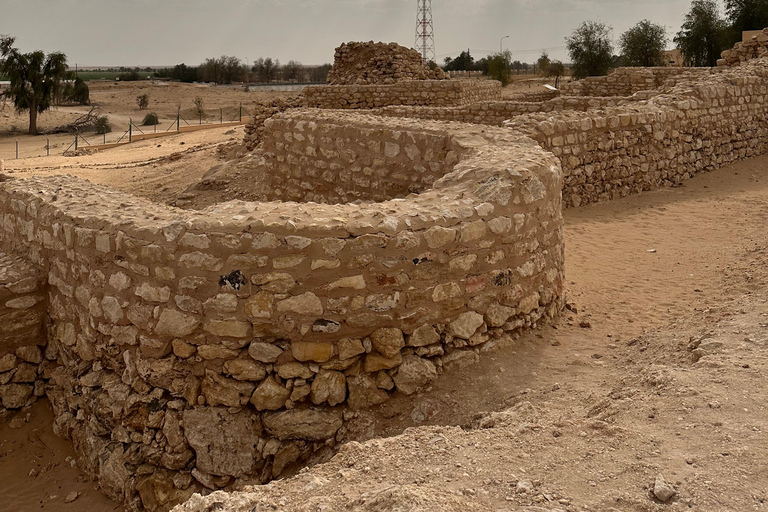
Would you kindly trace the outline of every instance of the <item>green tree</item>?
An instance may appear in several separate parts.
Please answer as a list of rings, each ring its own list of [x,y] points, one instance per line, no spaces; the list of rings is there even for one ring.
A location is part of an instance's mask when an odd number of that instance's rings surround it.
[[[681,29],[673,39],[683,55],[685,64],[689,66],[701,67],[705,66],[712,67],[716,66],[721,53],[725,46],[727,26],[725,22],[720,16],[716,0],[694,0],[690,10],[686,15]]]
[[[90,103],[89,86],[79,77],[75,79],[73,89],[71,94],[68,99],[81,105],[89,105]]]
[[[732,29],[738,38],[737,40],[741,40],[741,34],[743,31],[758,30],[768,27],[768,0],[725,0],[726,14]]]
[[[448,57],[446,57],[444,66],[442,67],[447,71],[469,71],[474,69],[474,59],[468,50],[460,53],[455,59]]]
[[[487,74],[490,78],[500,81],[503,88],[511,82],[511,52],[507,50],[501,53],[495,54],[491,56],[487,59],[487,63],[488,67]]]
[[[563,63],[558,60],[550,62],[546,69],[546,75],[549,77],[554,78],[555,81],[554,86],[555,88],[559,88],[559,81],[561,77],[565,74],[565,67]]]
[[[666,30],[663,26],[653,23],[648,20],[643,20],[623,34],[620,39],[620,46],[622,55],[627,66],[640,67],[652,67],[665,65],[664,53],[668,40]]]
[[[542,55],[538,59],[536,64],[540,74],[546,75],[549,64],[550,65],[551,61],[547,52],[543,51]]]
[[[47,55],[41,51],[22,53],[13,46],[16,38],[8,36],[0,36],[0,75],[5,75],[10,82],[10,87],[3,94],[11,99],[18,113],[29,111],[29,125],[28,134],[37,135],[37,118],[39,114],[48,110],[60,91],[64,79],[67,71],[66,56],[60,52],[54,52]]]
[[[566,40],[566,46],[572,61],[572,73],[574,78],[581,79],[590,76],[599,76],[606,75],[611,68],[613,47],[612,38],[612,28],[599,21],[585,21]]]

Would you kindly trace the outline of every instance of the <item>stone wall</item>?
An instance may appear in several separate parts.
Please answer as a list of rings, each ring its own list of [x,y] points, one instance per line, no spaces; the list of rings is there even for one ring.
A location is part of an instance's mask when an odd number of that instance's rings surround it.
[[[180,211],[70,177],[32,178],[0,183],[0,239],[6,251],[22,252],[48,275],[49,336],[41,371],[54,411],[56,432],[73,440],[82,470],[96,478],[106,493],[136,509],[164,510],[201,490],[268,481],[296,463],[344,439],[343,411],[381,404],[394,392],[413,394],[451,364],[477,358],[477,352],[515,331],[556,315],[563,305],[562,178],[557,160],[528,138],[500,128],[422,122],[417,129],[407,120],[370,118],[356,114],[296,112],[279,116],[265,146],[286,140],[319,153],[353,148],[360,153],[389,150],[392,166],[402,161],[428,163],[439,147],[456,153],[432,173],[437,181],[421,193],[374,203],[324,205],[315,203],[225,203],[200,212]]]
[[[494,80],[426,80],[422,81],[405,81],[390,85],[312,86],[304,88],[304,106],[312,108],[341,109],[370,109],[394,105],[425,106],[449,106],[464,105],[484,101],[497,100],[501,98],[501,83]]]
[[[689,79],[703,78],[713,72],[710,68],[687,68],[665,67],[653,67],[651,68],[618,68],[606,76],[592,77],[563,84],[561,88],[562,95],[573,96],[631,96],[639,92],[659,89],[668,80],[683,77]]]
[[[13,411],[31,404],[43,391],[40,364],[43,360],[41,347],[46,345],[45,325],[46,321],[45,309],[47,302],[45,275],[22,258],[0,252],[0,420],[4,419]]]
[[[768,55],[768,28],[766,28],[750,38],[750,40],[737,43],[734,48],[722,52],[721,57],[717,62],[717,66],[728,67],[732,67],[739,66],[751,60],[764,57]]]
[[[561,96],[541,102],[527,102],[511,101],[483,102],[457,107],[398,107],[394,106],[371,110],[373,114],[389,117],[395,117],[449,121],[500,126],[507,120],[525,114],[555,112],[566,110],[582,111],[613,106],[624,105],[635,100],[633,98],[615,97],[582,97]]]
[[[275,116],[266,122],[264,142],[259,153],[265,157],[266,196],[273,200],[327,203],[345,203],[357,200],[376,201],[404,197],[411,193],[419,193],[432,188],[433,183],[451,171],[457,160],[458,148],[453,145],[450,134],[444,130],[399,130],[387,125],[365,127],[361,133],[359,126],[346,123],[333,112],[294,112],[289,116]]]
[[[676,184],[700,172],[717,168],[745,158],[764,154],[768,149],[768,68],[766,59],[753,61],[724,73],[705,73],[697,79],[679,79],[674,87],[665,88],[663,93],[648,100],[591,112],[587,115],[578,112],[566,111],[550,115],[536,114],[520,116],[505,123],[507,127],[531,136],[560,159],[565,174],[563,195],[566,206],[577,206],[591,202],[612,199],[654,188]]]

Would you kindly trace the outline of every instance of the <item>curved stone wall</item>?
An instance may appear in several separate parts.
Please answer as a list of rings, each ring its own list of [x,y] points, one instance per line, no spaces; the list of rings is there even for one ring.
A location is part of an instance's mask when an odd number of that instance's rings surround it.
[[[70,177],[34,178],[0,183],[1,237],[4,249],[27,253],[32,262],[48,272],[50,329],[43,376],[55,414],[55,432],[72,439],[84,470],[98,479],[103,491],[135,508],[163,510],[198,491],[272,479],[291,465],[343,439],[343,411],[383,403],[394,391],[411,395],[454,362],[476,358],[481,347],[490,346],[510,332],[556,315],[563,305],[562,178],[558,161],[530,139],[500,128],[422,122],[417,129],[404,120],[299,112],[280,116],[265,148],[274,148],[291,133],[291,145],[263,153],[265,165],[296,149],[356,148],[356,162],[373,154],[394,155],[379,169],[408,173],[431,162],[438,147],[446,151],[444,165],[431,170],[436,181],[420,193],[382,201],[339,204],[267,202],[257,203],[228,202],[201,212],[180,211]]]

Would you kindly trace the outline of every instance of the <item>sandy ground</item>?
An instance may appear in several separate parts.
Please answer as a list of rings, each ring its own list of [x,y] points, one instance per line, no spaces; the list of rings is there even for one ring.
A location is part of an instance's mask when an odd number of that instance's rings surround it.
[[[200,124],[194,100],[202,97],[205,113],[201,122],[210,123],[239,119],[239,110],[242,103],[244,117],[248,115],[256,103],[284,97],[291,94],[282,92],[244,91],[243,87],[237,87],[159,82],[127,82],[95,81],[89,83],[91,103],[109,118],[114,132],[106,135],[106,142],[113,142],[120,138],[128,128],[130,119],[140,125],[148,112],[156,112],[160,122],[156,131],[165,131],[175,123],[177,109],[182,113],[181,126]],[[15,159],[15,141],[18,140],[20,157],[25,158],[45,155],[46,135],[33,137],[26,135],[28,124],[28,113],[18,114],[8,104],[0,113],[0,159]],[[41,114],[38,119],[38,128],[43,132],[68,124],[89,111],[90,107],[82,106],[59,106]],[[52,154],[61,154],[72,145],[75,136],[68,134],[49,135]],[[99,144],[105,140],[103,136],[90,132],[82,134],[90,144]],[[144,94],[149,95],[149,107],[143,111],[138,108],[137,97]],[[156,128],[139,126],[139,130],[152,132]],[[80,141],[79,146],[87,148],[88,142]]]
[[[350,425],[350,440],[375,439],[364,445],[352,443],[329,463],[302,473],[297,480],[277,483],[242,501],[234,510],[324,510],[510,510],[545,511],[762,510],[768,507],[767,440],[768,305],[765,287],[768,276],[768,156],[750,160],[693,179],[681,186],[565,212],[566,262],[570,308],[557,324],[529,333],[513,343],[484,355],[478,365],[452,370],[417,398],[397,399],[359,415]],[[198,132],[81,157],[5,162],[12,175],[70,173],[154,199],[169,201],[221,159],[221,154],[239,141],[243,133]],[[97,512],[115,509],[65,459],[72,454],[66,443],[52,436],[44,401],[13,425],[0,425],[0,492],[9,511],[66,510],[62,499],[73,490],[82,493],[73,504]],[[670,505],[662,505],[651,496],[652,483],[660,474],[679,491]]]

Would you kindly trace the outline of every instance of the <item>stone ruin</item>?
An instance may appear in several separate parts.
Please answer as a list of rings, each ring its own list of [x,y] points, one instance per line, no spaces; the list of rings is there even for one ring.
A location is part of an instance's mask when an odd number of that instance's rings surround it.
[[[751,60],[760,58],[768,55],[768,27],[760,33],[751,37],[749,41],[740,42],[735,45],[733,49],[722,52],[721,57],[717,62],[718,66],[732,67],[739,66]]]
[[[395,394],[411,396],[453,365],[477,360],[481,353],[558,315],[564,303],[562,209],[676,184],[696,174],[768,151],[768,59],[755,59],[740,66],[671,76],[659,70],[621,71],[571,90],[617,92],[607,96],[532,95],[501,101],[490,86],[479,100],[336,110],[295,107],[297,101],[268,107],[275,113],[252,126],[251,172],[262,177],[259,202],[227,201],[196,212],[169,207],[70,177],[30,178],[0,182],[1,280],[0,401],[4,417],[46,395],[54,408],[54,432],[72,440],[81,470],[96,479],[104,492],[133,509],[166,510],[196,494],[266,482],[332,453],[346,438],[345,420],[351,412],[381,404]],[[411,87],[422,95],[425,85],[415,81],[389,86],[359,86],[360,104],[370,104],[381,87]]]
[[[360,42],[345,43],[335,49],[334,63],[327,79],[328,85],[391,85],[399,82],[429,80],[444,80],[448,78],[441,68],[431,69],[424,65],[422,56],[418,51],[401,46],[395,43],[376,43],[372,42]]]

